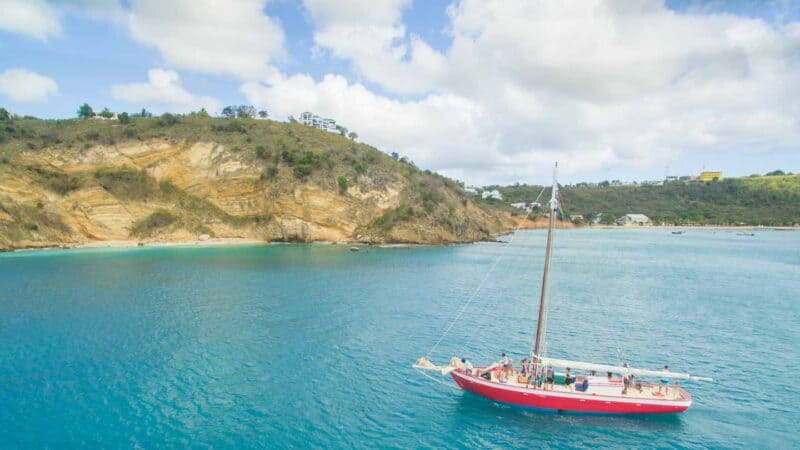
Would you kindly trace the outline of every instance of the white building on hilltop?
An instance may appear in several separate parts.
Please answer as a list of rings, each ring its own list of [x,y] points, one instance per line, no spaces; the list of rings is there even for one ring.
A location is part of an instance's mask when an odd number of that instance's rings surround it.
[[[524,202],[519,202],[517,203],[512,203],[510,204],[512,207],[524,210],[529,213],[531,213],[534,209],[538,208],[540,209],[541,208],[541,204],[537,202],[528,203]]]
[[[617,224],[625,226],[632,225],[651,225],[651,219],[645,215],[641,214],[627,214],[615,220]]]
[[[314,127],[320,129],[333,132],[338,132],[335,119],[324,118],[310,112],[303,112],[300,116],[300,122],[305,125]]]
[[[489,198],[497,200],[502,200],[503,198],[501,194],[498,190],[494,190],[490,191],[483,191],[482,194],[482,198],[485,199],[489,199]]]

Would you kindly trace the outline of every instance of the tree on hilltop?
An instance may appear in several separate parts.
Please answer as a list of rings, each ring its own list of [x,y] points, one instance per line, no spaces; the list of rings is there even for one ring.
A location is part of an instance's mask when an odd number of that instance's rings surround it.
[[[87,119],[93,117],[95,114],[93,110],[90,105],[87,104],[89,103],[85,103],[81,105],[80,106],[77,112],[77,116],[81,119]]]
[[[226,106],[221,112],[221,115],[226,118],[232,118],[236,117],[237,111],[237,107],[232,105],[228,105],[230,106]]]
[[[11,119],[11,115],[7,109],[0,107],[0,121],[7,121]]]
[[[110,119],[112,116],[113,118],[114,113],[110,111],[106,106],[98,115],[101,117],[108,119]]]
[[[350,132],[349,132],[347,136],[352,140],[356,140],[358,138],[358,134],[352,131]]]
[[[254,118],[257,114],[256,110],[253,106],[249,105],[239,105],[236,110],[237,117],[242,118]]]
[[[264,119],[266,119],[268,116],[268,112],[265,110],[259,110],[258,113],[258,117]]]

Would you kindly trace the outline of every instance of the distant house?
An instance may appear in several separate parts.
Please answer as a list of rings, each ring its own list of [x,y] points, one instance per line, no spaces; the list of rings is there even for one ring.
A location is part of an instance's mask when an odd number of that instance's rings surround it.
[[[96,120],[118,120],[118,117],[116,113],[114,113],[109,117],[104,117],[98,114],[95,114],[95,115],[91,117],[91,119]]]
[[[515,203],[511,203],[510,206],[520,209],[524,210],[529,213],[530,213],[535,209],[541,209],[541,204],[537,202],[533,202],[529,203],[525,202],[519,202]]]
[[[338,132],[338,129],[336,125],[336,120],[328,118],[324,118],[310,112],[303,112],[300,116],[300,122],[305,125],[324,130],[332,132]]]
[[[583,222],[584,220],[584,216],[580,214],[573,214],[575,215],[570,215],[570,221],[573,222]]]
[[[721,181],[723,180],[723,176],[721,171],[702,171],[698,179],[702,182]]]
[[[533,209],[533,208],[532,204],[527,203],[523,202],[519,202],[515,203],[511,203],[510,205],[515,208],[525,210],[525,211],[530,213]]]
[[[499,191],[497,190],[493,190],[489,191],[483,191],[482,194],[482,198],[485,199],[489,199],[502,200],[503,198]]]
[[[477,189],[474,187],[465,187],[464,190],[465,193],[469,195],[477,195],[478,193]]]
[[[632,225],[651,225],[651,222],[650,218],[643,214],[627,214],[615,220],[617,224],[625,226]]]

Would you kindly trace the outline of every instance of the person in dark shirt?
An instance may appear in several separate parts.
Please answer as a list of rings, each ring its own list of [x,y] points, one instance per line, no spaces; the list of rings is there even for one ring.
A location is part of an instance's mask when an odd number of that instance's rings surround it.
[[[565,379],[565,383],[568,387],[569,386],[573,383],[574,383],[575,379],[576,378],[572,377],[570,372],[571,370],[568,366],[566,369]]]

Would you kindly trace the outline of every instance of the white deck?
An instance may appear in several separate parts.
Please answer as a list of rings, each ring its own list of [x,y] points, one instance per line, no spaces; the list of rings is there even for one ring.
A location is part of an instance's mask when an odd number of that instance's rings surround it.
[[[563,384],[544,384],[542,389],[556,392],[573,393],[591,395],[614,396],[635,399],[662,400],[684,400],[683,396],[679,387],[675,385],[663,385],[651,383],[640,383],[641,391],[635,387],[629,387],[627,392],[623,393],[623,383],[621,378],[608,378],[604,376],[588,376],[588,388],[585,392],[576,390],[574,384],[568,386]],[[512,376],[508,377],[508,382],[500,383],[497,377],[498,371],[492,371],[491,382],[520,388],[532,388],[534,387],[518,380],[518,372],[514,372]]]

